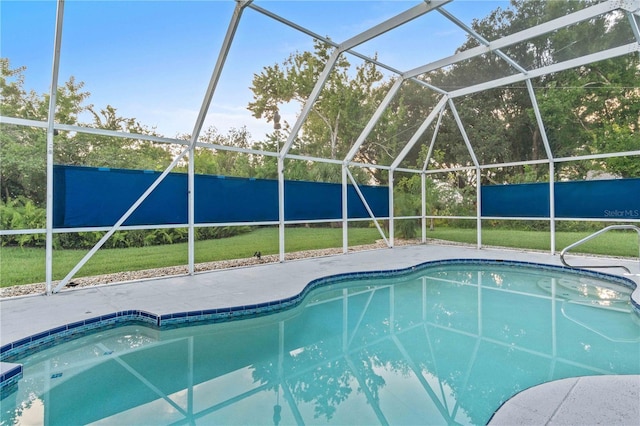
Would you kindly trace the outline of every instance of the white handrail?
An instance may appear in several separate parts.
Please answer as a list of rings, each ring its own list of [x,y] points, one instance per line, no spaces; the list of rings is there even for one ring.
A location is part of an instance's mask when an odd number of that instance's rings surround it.
[[[575,268],[621,268],[627,271],[627,273],[631,274],[631,271],[626,267],[622,265],[605,265],[601,266],[593,265],[586,265],[574,266],[570,265],[565,261],[564,256],[569,250],[582,244],[583,243],[592,239],[599,235],[614,229],[627,229],[634,230],[638,233],[639,237],[639,260],[640,258],[640,227],[633,225],[610,225],[564,248],[560,254],[560,259],[563,264],[568,267]]]

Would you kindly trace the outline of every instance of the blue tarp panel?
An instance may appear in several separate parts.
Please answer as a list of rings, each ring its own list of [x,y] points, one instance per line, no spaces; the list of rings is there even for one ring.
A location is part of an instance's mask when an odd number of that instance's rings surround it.
[[[195,175],[195,223],[269,221],[278,220],[278,192],[277,181],[257,179],[253,180],[249,179],[206,175]],[[174,202],[184,204],[185,216],[183,223],[186,223],[186,182],[183,201],[176,197]],[[170,200],[176,195],[166,194],[166,199]],[[185,183],[187,177],[185,173]]]
[[[54,166],[54,227],[112,226],[158,177],[159,173],[133,170],[122,170],[69,166]],[[185,223],[187,216],[187,174],[169,174],[124,224],[128,225],[173,224]],[[168,194],[173,194],[173,199],[167,198]]]
[[[512,217],[549,217],[549,184],[544,184],[534,183],[530,184],[504,185],[481,186],[481,212],[482,216]]]
[[[113,225],[159,176],[160,172],[69,166],[54,166],[54,228]],[[256,179],[203,175],[195,175],[195,223],[278,221],[278,184],[276,180]],[[342,214],[342,186],[338,184],[297,181],[285,181],[285,220],[297,220],[340,219]],[[187,224],[187,175],[183,173],[170,173],[127,220],[124,225]],[[361,190],[375,215],[379,217],[388,216],[388,187],[360,186]],[[351,184],[348,189],[348,218],[363,218],[369,216]]]
[[[559,218],[624,219],[640,219],[640,179],[636,178],[624,179],[561,182],[555,183],[555,216]],[[532,217],[549,218],[549,183],[543,183],[525,184],[485,186],[481,189],[482,204],[482,216],[507,217]]]

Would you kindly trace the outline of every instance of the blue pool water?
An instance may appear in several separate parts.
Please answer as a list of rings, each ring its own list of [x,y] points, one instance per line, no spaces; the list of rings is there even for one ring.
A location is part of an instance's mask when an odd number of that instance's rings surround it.
[[[142,326],[125,326],[88,335],[14,361],[24,364],[24,374],[16,390],[1,401],[1,424],[367,424],[485,424],[502,403],[521,390],[548,381],[574,376],[612,374],[640,374],[640,320],[630,303],[631,288],[589,276],[548,269],[499,265],[454,264],[423,269],[394,278],[371,278],[342,281],[312,291],[298,307],[283,312],[245,320],[161,330]]]

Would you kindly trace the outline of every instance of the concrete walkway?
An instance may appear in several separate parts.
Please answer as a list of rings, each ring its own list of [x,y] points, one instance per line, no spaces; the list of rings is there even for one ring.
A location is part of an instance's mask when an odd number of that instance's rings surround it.
[[[260,303],[287,298],[298,294],[312,280],[330,275],[352,272],[406,268],[423,262],[445,259],[499,259],[561,265],[559,257],[544,253],[513,250],[481,249],[442,245],[407,246],[319,258],[201,273],[194,276],[182,276],[67,290],[53,296],[35,295],[0,300],[0,340],[2,345],[63,325],[119,311],[142,310],[159,315],[172,313]],[[493,424],[640,424],[638,390],[640,386],[640,376],[604,376],[595,378],[569,379],[545,384],[519,394],[501,407],[492,420]],[[581,257],[575,263],[601,265],[611,264],[611,259]],[[631,269],[634,274],[640,274],[638,262],[615,260]],[[640,302],[640,289],[635,289],[634,299]],[[623,272],[617,269],[608,269],[609,273]],[[589,415],[596,410],[600,416]]]
[[[634,426],[640,424],[640,375],[631,375],[627,376],[598,376],[563,379],[533,387],[516,395],[506,402],[494,415],[489,424],[509,426],[516,425],[625,425]]]

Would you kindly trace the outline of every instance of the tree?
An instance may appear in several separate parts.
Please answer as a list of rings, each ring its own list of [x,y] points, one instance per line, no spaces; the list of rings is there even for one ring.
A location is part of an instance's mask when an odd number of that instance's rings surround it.
[[[44,130],[4,124],[0,124],[0,199],[4,201],[22,196],[32,200],[41,206],[47,197],[44,191],[46,179],[45,170],[46,156],[46,135]]]
[[[230,150],[218,150],[210,148],[199,147],[195,149],[194,162],[195,172],[201,174],[220,175],[244,177],[255,177],[255,162],[253,155]],[[212,126],[204,131],[200,136],[198,141],[204,143],[241,148],[249,148],[251,144],[250,140],[251,136],[245,127],[238,129],[230,129],[227,135],[219,134],[217,129]],[[189,140],[191,135],[182,135],[183,139]],[[186,171],[186,166],[181,166],[177,170]]]
[[[172,156],[170,152],[164,145],[160,146],[152,142],[133,138],[121,138],[84,133],[64,134],[56,143],[56,163],[63,164],[104,167],[157,170],[162,170],[171,162]],[[96,112],[92,105],[86,108],[94,118],[90,126],[103,129],[145,135],[160,136],[154,129],[150,129],[140,123],[134,118],[127,118],[117,115],[117,109],[110,105]]]
[[[44,204],[46,196],[46,130],[39,128],[2,124],[0,128],[0,196],[3,201],[20,197],[25,197],[40,206]],[[133,168],[160,170],[171,162],[171,153],[164,147],[148,141],[72,132],[61,132],[54,137],[54,163],[61,164],[106,167]],[[56,102],[56,123],[80,125],[79,118],[84,112],[88,112],[94,117],[91,126],[111,130],[159,136],[155,131],[144,126],[135,119],[118,116],[116,108],[109,105],[97,112],[92,105],[86,103],[90,96],[89,92],[83,91],[84,83],[76,81],[73,76],[68,81],[58,87]],[[49,94],[39,95],[32,91],[28,92],[24,89],[24,67],[12,68],[8,59],[0,57],[0,114],[7,116],[42,121],[48,120]]]
[[[30,127],[0,124],[0,196],[3,201],[20,196],[24,196],[41,204],[45,198],[44,187],[46,180],[44,164],[46,160],[46,135],[44,130]],[[32,92],[27,92],[24,88],[24,72],[26,67],[11,68],[9,60],[5,58],[0,58],[0,113],[5,116],[37,120],[46,119],[46,107],[44,117],[42,113],[44,100]]]
[[[383,77],[374,64],[364,63],[355,68],[355,75],[351,76],[351,65],[343,55],[338,60],[328,78],[304,125],[292,152],[318,157],[336,159],[344,158],[364,127],[367,121],[375,109],[381,93],[378,83]],[[254,94],[254,101],[249,103],[248,108],[256,118],[265,118],[272,121],[280,103],[298,102],[302,107],[310,95],[330,55],[330,46],[316,40],[313,52],[305,52],[292,54],[281,64],[265,67],[261,73],[254,76],[251,88]],[[314,179],[319,178],[335,181],[340,179],[338,173],[320,173],[316,177],[310,168],[306,178]],[[272,140],[264,147],[275,147]],[[319,165],[314,165],[313,169],[317,169]]]
[[[637,149],[640,145],[637,134],[639,94],[637,87],[639,79],[638,55],[628,55],[623,57],[600,62],[534,79],[533,84],[553,155],[557,157]],[[526,87],[519,85],[489,90],[455,101],[476,154],[482,163],[517,161],[546,158],[540,133]],[[623,14],[610,14],[501,49],[505,54],[526,69],[538,68],[635,40]],[[595,4],[596,0],[559,2],[512,0],[511,7],[505,10],[498,8],[486,17],[473,22],[473,29],[490,41]],[[446,89],[482,82],[513,73],[508,64],[494,55],[484,55],[455,65],[450,70],[431,77],[433,84]],[[445,148],[445,158],[449,163],[462,156],[465,148],[456,132],[447,127],[453,122],[445,120],[437,146]],[[591,167],[610,167],[623,176],[637,175],[637,171],[619,169],[628,167],[625,161],[614,159],[595,163]],[[509,180],[509,175],[523,169],[506,168],[497,172],[497,180]],[[582,178],[585,172],[577,163],[566,166],[574,168],[576,177]],[[458,50],[465,50],[478,45],[478,41],[471,38]]]
[[[440,95],[413,82],[403,82],[399,91],[393,98],[382,116],[357,153],[355,160],[365,163],[390,165],[396,158],[409,141],[437,103]],[[421,146],[429,140],[429,132],[420,137],[418,142],[405,158],[403,163],[412,166],[419,162],[418,158]],[[370,171],[374,181],[385,185],[388,181],[387,171],[375,169]],[[378,97],[386,94],[393,84],[395,80],[390,80],[380,87]]]

